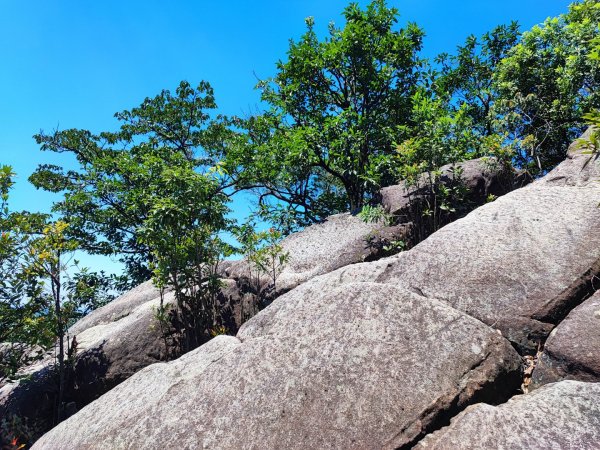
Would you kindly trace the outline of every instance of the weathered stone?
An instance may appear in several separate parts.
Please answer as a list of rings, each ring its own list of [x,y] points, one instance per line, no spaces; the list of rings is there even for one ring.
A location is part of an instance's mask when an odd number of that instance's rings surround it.
[[[533,387],[566,379],[585,381],[600,382],[600,290],[598,292],[572,311],[551,333],[545,344],[544,350],[539,359],[532,377]]]
[[[71,335],[77,335],[82,331],[97,325],[114,323],[132,313],[135,308],[149,301],[159,298],[160,294],[160,290],[155,287],[150,280],[128,291],[108,304],[94,311],[81,319],[74,324],[69,331]]]
[[[429,298],[440,299],[499,330],[524,352],[533,353],[558,322],[593,290],[592,279],[600,273],[600,234],[596,232],[600,227],[600,182],[595,182],[593,174],[600,171],[598,162],[587,163],[589,155],[572,152],[570,158],[545,177],[530,185],[510,193],[477,209],[462,219],[444,227],[409,251],[371,263],[348,266],[308,282],[298,288],[308,296],[346,283],[367,281],[398,285]]]
[[[400,254],[378,278],[371,280],[404,286],[427,297],[438,298],[500,330],[513,342],[526,351],[535,351],[538,342],[543,341],[553,327],[557,323],[592,290],[591,279],[600,272],[600,234],[596,232],[600,227],[600,184],[590,175],[598,170],[598,162],[586,164],[590,156],[572,152],[569,159],[543,178],[530,185],[515,191],[479,208],[464,218],[442,228],[410,251]]]
[[[506,340],[482,323],[440,302],[424,298],[397,287],[371,283],[347,284],[324,295],[294,297],[295,301],[275,302],[240,330],[239,338],[221,337],[171,363],[150,366],[121,384],[45,435],[33,448],[166,448],[173,445],[183,448],[394,448],[412,442],[457,409],[477,400],[501,401],[518,387],[520,358]],[[262,321],[262,327],[250,326],[259,317]]]
[[[489,195],[500,196],[526,183],[517,173],[509,170],[502,166],[493,158],[480,158],[447,165],[440,167],[441,177],[440,181],[444,184],[449,184],[455,180],[455,172],[457,168],[460,172],[460,179],[466,189],[467,195],[466,201],[470,201],[475,205],[480,205],[486,202]],[[421,176],[422,180],[417,187],[406,187],[403,183],[381,189],[381,201],[386,210],[393,215],[401,217],[403,221],[409,221],[413,219],[410,217],[411,201],[423,195],[422,189],[418,187],[426,183],[427,174]]]
[[[426,437],[415,447],[419,450],[474,449],[546,450],[550,449],[563,450],[595,450],[600,448],[600,383],[586,383],[574,381],[565,381],[545,386],[529,394],[518,396],[499,406],[480,404],[471,406],[453,419],[450,425]]]
[[[310,226],[299,232],[287,236],[281,243],[282,251],[289,254],[288,260],[276,279],[275,292],[270,296],[273,298],[284,293],[316,276],[324,274],[345,266],[367,260],[374,259],[382,253],[381,246],[377,244],[381,240],[404,239],[408,228],[404,225],[389,227],[381,223],[367,223],[357,216],[345,213],[331,216],[323,223]],[[227,276],[237,279],[248,276],[250,268],[246,259],[229,264],[225,271]],[[272,282],[267,274],[262,274],[262,283],[266,285]]]
[[[127,294],[115,301],[115,313],[111,310],[112,303],[96,311],[99,317],[94,313],[87,318],[88,329],[77,323],[70,331],[70,337],[76,336],[77,344],[76,358],[73,371],[68,373],[66,386],[65,399],[69,401],[73,400],[78,408],[83,406],[101,395],[145,366],[166,359],[166,352],[158,324],[154,317],[154,309],[161,303],[159,298],[141,303],[136,298]],[[28,379],[6,384],[0,390],[0,412],[4,414],[13,414],[36,423],[42,428],[48,424],[52,417],[57,391],[57,381],[54,375],[55,357],[51,353],[42,360],[21,370],[21,375],[28,375]],[[124,298],[138,305],[131,307],[121,301]],[[148,290],[146,285],[143,289],[136,289],[143,296]],[[167,294],[166,302],[171,301],[172,294]],[[71,333],[75,330],[79,330],[76,335]],[[115,320],[109,321],[112,316]]]
[[[160,305],[160,292],[150,282],[146,282],[78,321],[68,332],[70,345],[74,336],[77,342],[73,370],[68,371],[65,386],[64,398],[76,408],[81,408],[146,366],[173,358],[171,348],[168,352],[155,312]],[[54,374],[55,355],[51,351],[45,358],[22,369],[19,374],[28,377],[24,380],[6,383],[0,387],[0,415],[11,414],[27,419],[42,429],[49,428],[53,418],[57,391],[57,380]],[[219,310],[224,324],[230,329],[237,330],[241,324],[240,317],[244,310],[242,306],[244,299],[239,297],[231,298],[224,294],[219,297]],[[164,298],[165,304],[174,303],[173,292],[166,291]],[[227,280],[229,285],[236,283],[231,280]]]

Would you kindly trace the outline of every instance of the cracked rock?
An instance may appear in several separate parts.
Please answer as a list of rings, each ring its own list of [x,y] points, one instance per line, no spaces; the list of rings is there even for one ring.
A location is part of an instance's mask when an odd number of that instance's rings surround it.
[[[600,448],[600,384],[571,381],[563,381],[547,385],[529,394],[514,397],[505,404],[494,406],[479,404],[471,406],[454,418],[449,426],[426,437],[415,447],[419,450],[444,450],[448,449],[467,450],[473,449],[524,450],[595,450]]]
[[[46,434],[33,448],[168,448],[174,445],[180,448],[393,448],[410,444],[427,432],[440,426],[453,414],[470,403],[478,401],[504,401],[520,384],[520,358],[508,342],[487,326],[439,301],[428,299],[394,286],[371,283],[351,283],[320,295],[300,296],[279,304],[279,300],[250,321],[238,332],[238,338],[220,337],[170,363],[153,365],[139,372]],[[261,320],[261,327],[252,327],[254,320]]]
[[[596,382],[600,382],[600,291],[572,311],[552,332],[546,342],[544,350],[533,373],[533,387],[566,379]]]

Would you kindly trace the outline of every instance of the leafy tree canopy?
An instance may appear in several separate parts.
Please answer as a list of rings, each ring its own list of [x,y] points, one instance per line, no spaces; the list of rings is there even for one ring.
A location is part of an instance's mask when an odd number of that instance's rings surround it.
[[[246,121],[248,144],[239,156],[239,164],[245,168],[245,185],[259,188],[261,202],[266,212],[291,217],[300,225],[322,219],[329,214],[347,209],[356,210],[383,185],[393,179],[388,157],[394,152],[394,141],[398,139],[398,126],[410,123],[412,103],[411,97],[417,88],[420,61],[417,54],[421,47],[423,32],[413,23],[404,28],[397,28],[397,9],[387,7],[384,0],[375,0],[363,11],[354,2],[344,10],[345,26],[341,29],[330,24],[328,37],[320,41],[315,31],[313,18],[307,18],[307,32],[297,41],[290,41],[287,61],[277,63],[277,75],[272,79],[259,83],[263,101],[270,107],[265,114]],[[281,209],[271,208],[268,199],[276,199]]]
[[[227,120],[221,117],[211,118],[210,111],[216,108],[213,90],[207,82],[201,82],[195,90],[186,82],[181,82],[174,95],[166,89],[155,97],[146,99],[139,107],[114,115],[122,123],[118,131],[94,134],[86,130],[72,129],[34,136],[42,150],[73,153],[79,164],[78,170],[68,170],[52,165],[41,165],[29,179],[36,187],[55,192],[64,192],[64,198],[53,206],[53,210],[61,214],[70,225],[69,234],[79,241],[81,248],[93,254],[118,255],[125,264],[132,283],[138,283],[151,277],[151,263],[156,259],[148,239],[141,239],[140,230],[147,221],[155,220],[158,213],[176,205],[165,203],[171,200],[166,190],[186,189],[187,201],[169,210],[172,215],[180,213],[182,208],[202,193],[204,199],[221,195],[234,183],[235,167],[229,171],[221,164],[221,156],[228,141],[235,139],[235,134],[229,130]],[[205,174],[212,179],[209,194],[205,185],[190,184],[181,189],[180,184],[186,181],[198,181],[192,178],[192,173]],[[177,178],[184,173],[187,178]],[[193,220],[202,219],[201,214]],[[205,207],[204,202],[197,207]]]
[[[520,41],[501,62],[494,76],[499,95],[495,110],[496,118],[515,146],[517,163],[536,172],[544,172],[564,159],[567,147],[586,127],[582,116],[600,106],[600,65],[598,61],[588,57],[593,51],[595,41],[600,37],[600,3],[594,0],[585,0],[571,5],[568,13],[552,18],[524,33]]]

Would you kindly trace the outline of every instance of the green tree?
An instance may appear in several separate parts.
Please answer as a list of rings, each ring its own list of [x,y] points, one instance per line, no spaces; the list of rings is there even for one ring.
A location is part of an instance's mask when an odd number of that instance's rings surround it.
[[[584,0],[569,7],[568,13],[552,18],[524,33],[520,41],[500,64],[495,74],[495,85],[499,92],[499,98],[495,106],[496,118],[515,144],[517,163],[537,173],[550,169],[565,157],[567,147],[586,127],[582,116],[600,106],[600,65],[598,61],[587,57],[593,50],[594,42],[600,34],[600,3],[594,0]]]
[[[41,356],[41,352],[53,344],[54,338],[47,300],[43,294],[43,286],[39,277],[31,276],[27,271],[27,266],[24,261],[28,256],[33,234],[41,229],[47,219],[45,215],[12,212],[9,208],[9,193],[14,184],[14,173],[10,166],[0,166],[0,193],[1,197],[0,212],[0,342],[3,346],[0,359],[0,378],[13,376],[20,366],[29,362],[32,348],[42,349],[37,356]]]
[[[111,277],[81,269],[72,276],[72,272],[78,268],[72,257],[79,243],[67,236],[68,224],[61,220],[52,221],[48,214],[11,211],[8,206],[9,192],[14,184],[12,168],[3,165],[0,169],[0,190],[2,201],[0,208],[0,339],[4,346],[0,351],[0,377],[13,378],[20,367],[42,357],[52,347],[57,346],[56,358],[57,392],[55,415],[55,423],[61,421],[68,359],[75,349],[69,348],[67,329],[78,318],[113,298],[115,286]]]
[[[344,9],[345,26],[342,30],[330,23],[328,36],[322,40],[316,35],[313,18],[306,19],[307,31],[297,42],[291,40],[287,61],[278,63],[276,77],[259,83],[263,101],[271,107],[264,115],[246,121],[249,141],[238,163],[245,168],[244,184],[258,188],[262,204],[270,211],[268,199],[276,199],[278,206],[284,205],[283,213],[289,213],[302,224],[320,220],[329,214],[347,209],[356,210],[383,185],[393,181],[390,160],[398,134],[398,125],[404,125],[410,122],[411,101],[419,76],[419,59],[417,54],[421,47],[423,32],[414,23],[397,30],[397,9],[387,7],[384,0],[375,0],[364,11],[354,2]]]
[[[466,113],[471,119],[471,126],[476,134],[483,136],[490,136],[495,134],[495,129],[491,109],[498,96],[493,82],[494,74],[502,60],[506,57],[509,50],[517,44],[520,36],[519,27],[515,21],[508,25],[501,25],[482,35],[479,39],[475,35],[470,35],[462,46],[458,46],[456,55],[442,54],[436,58],[437,64],[441,66],[441,72],[434,77],[432,87],[439,97],[448,99],[453,109],[466,108]]]
[[[154,284],[161,288],[172,285],[177,305],[165,305],[163,300],[157,314],[164,334],[173,337],[173,353],[184,353],[200,345],[210,338],[210,331],[223,325],[219,320],[217,296],[221,286],[218,274],[218,266],[223,257],[231,254],[232,250],[220,237],[220,233],[228,229],[231,222],[225,217],[229,211],[227,207],[228,198],[222,190],[219,178],[214,171],[199,174],[194,163],[181,154],[176,164],[165,166],[163,161],[154,160],[163,167],[160,172],[152,171],[156,175],[148,181],[148,194],[147,201],[150,206],[147,218],[138,229],[139,241],[151,249]]]
[[[236,167],[227,168],[221,165],[221,156],[227,144],[235,138],[235,133],[229,130],[227,120],[221,117],[211,118],[210,112],[216,108],[213,90],[207,82],[201,82],[195,90],[186,82],[181,82],[174,95],[166,89],[154,98],[147,98],[139,107],[114,115],[122,124],[117,131],[94,134],[86,130],[70,129],[49,134],[39,133],[35,138],[43,150],[74,155],[80,167],[76,170],[67,170],[55,165],[41,165],[30,179],[35,186],[50,191],[64,193],[64,198],[53,205],[53,211],[60,214],[70,224],[69,235],[78,240],[81,248],[93,254],[116,255],[124,262],[132,285],[150,278],[154,252],[147,242],[140,239],[139,230],[155,207],[153,194],[150,189],[155,180],[162,177],[165,168],[187,166],[201,173],[219,167],[218,186],[214,193],[224,192],[233,185]]]

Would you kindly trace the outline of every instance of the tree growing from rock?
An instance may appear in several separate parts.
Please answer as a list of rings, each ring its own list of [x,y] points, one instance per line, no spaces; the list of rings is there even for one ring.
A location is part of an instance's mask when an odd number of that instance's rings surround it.
[[[397,126],[410,123],[411,101],[419,76],[419,59],[417,54],[421,47],[423,31],[413,23],[404,28],[397,28],[397,9],[387,7],[384,0],[374,0],[363,10],[354,2],[344,9],[345,26],[341,29],[330,23],[328,36],[322,40],[317,36],[312,18],[306,19],[307,31],[299,40],[290,42],[287,60],[278,62],[276,77],[259,83],[263,101],[270,107],[266,113],[246,121],[249,143],[237,156],[246,176],[243,181],[259,190],[260,202],[268,216],[282,220],[286,216],[299,225],[321,220],[330,214],[344,210],[357,210],[383,185],[393,180],[390,157],[394,152],[394,142],[398,137]]]
[[[544,172],[564,159],[568,145],[583,132],[586,126],[583,116],[600,106],[600,62],[589,57],[600,34],[600,4],[594,0],[571,4],[568,13],[552,18],[524,33],[519,43],[509,51],[508,56],[502,60],[494,74],[495,84],[500,96],[494,111],[502,129],[506,131],[516,150],[515,158],[518,165],[528,168],[534,173]]]

